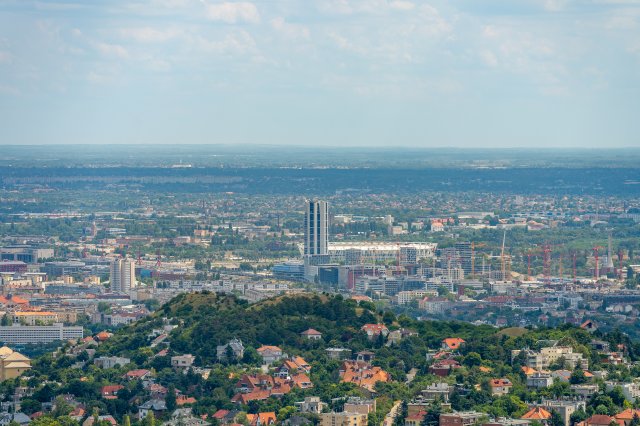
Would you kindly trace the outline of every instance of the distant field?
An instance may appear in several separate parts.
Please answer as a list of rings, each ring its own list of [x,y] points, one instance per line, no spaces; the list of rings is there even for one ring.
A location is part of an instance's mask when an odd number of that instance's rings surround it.
[[[525,328],[517,327],[509,327],[511,328],[506,328],[502,330],[497,333],[499,335],[505,335],[509,337],[517,337],[521,336],[525,334],[529,331]]]

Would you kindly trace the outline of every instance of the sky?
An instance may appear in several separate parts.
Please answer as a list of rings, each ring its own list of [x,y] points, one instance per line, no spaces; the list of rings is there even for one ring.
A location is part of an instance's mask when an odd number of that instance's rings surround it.
[[[592,148],[640,147],[640,0],[298,0],[226,1],[204,0],[56,1],[0,0],[0,144],[253,144],[319,146],[546,148],[559,147]]]

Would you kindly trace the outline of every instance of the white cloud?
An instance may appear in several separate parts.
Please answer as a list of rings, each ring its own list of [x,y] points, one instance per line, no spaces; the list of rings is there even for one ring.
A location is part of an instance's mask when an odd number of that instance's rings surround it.
[[[114,56],[120,58],[128,58],[129,56],[127,49],[120,45],[116,44],[112,44],[101,42],[95,43],[96,49],[101,53],[108,56]]]
[[[286,37],[293,40],[304,39],[308,39],[310,35],[310,32],[308,28],[302,25],[289,23],[285,21],[284,17],[277,17],[270,21],[272,28]]]
[[[415,8],[415,4],[409,1],[403,0],[395,0],[390,3],[390,7],[394,9],[402,10],[409,11],[407,10],[412,10]]]
[[[494,67],[498,66],[498,60],[496,56],[492,51],[488,50],[484,50],[480,52],[480,57],[484,64],[490,67]]]
[[[188,44],[193,46],[197,49],[206,53],[221,54],[242,54],[254,51],[256,44],[254,38],[247,32],[242,30],[227,34],[223,39],[217,39],[213,40],[206,37],[200,36],[190,38]]]
[[[563,9],[567,3],[567,0],[544,0],[543,5],[545,9],[545,10],[555,12],[559,11]]]
[[[256,6],[250,2],[240,2],[232,3],[231,1],[207,6],[207,16],[210,20],[223,22],[231,24],[240,22],[257,23],[260,21],[260,15]]]
[[[143,27],[139,28],[127,28],[119,30],[120,35],[125,38],[132,39],[138,42],[147,43],[155,43],[164,42],[173,38],[180,34],[180,31],[173,29],[161,30],[149,27]]]

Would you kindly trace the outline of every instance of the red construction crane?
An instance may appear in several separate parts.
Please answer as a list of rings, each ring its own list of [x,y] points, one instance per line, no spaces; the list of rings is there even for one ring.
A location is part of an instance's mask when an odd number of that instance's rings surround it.
[[[623,260],[624,254],[622,249],[619,249],[617,254],[618,256],[619,263],[618,274],[620,280],[622,281],[623,277],[623,271],[622,273],[623,267]]]
[[[545,244],[543,247],[543,271],[544,279],[546,284],[550,284],[551,280],[551,253],[552,249],[550,244]]]
[[[137,258],[137,265],[141,265],[142,264],[141,257],[141,253],[142,252],[138,251]]]
[[[161,265],[161,258],[160,251],[157,251],[157,257],[156,264],[156,268],[159,268]]]
[[[599,279],[599,250],[605,247],[601,246],[594,246],[593,249],[595,261],[595,268],[594,273],[596,281]]]

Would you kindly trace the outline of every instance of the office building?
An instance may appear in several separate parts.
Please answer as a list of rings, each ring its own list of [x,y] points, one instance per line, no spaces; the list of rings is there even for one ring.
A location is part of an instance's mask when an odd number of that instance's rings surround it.
[[[10,245],[8,246],[0,247],[0,260],[17,261],[21,261],[27,263],[37,263],[39,260],[53,258],[54,256],[54,250],[50,248],[38,248],[27,245]]]
[[[316,200],[307,201],[306,206],[304,225],[305,229],[304,255],[310,256],[321,255],[327,255],[329,247],[328,239],[329,231],[329,220],[328,203],[324,201]]]
[[[50,343],[56,341],[64,341],[83,338],[83,327],[77,326],[66,327],[61,323],[57,323],[49,326],[27,326],[14,324],[10,326],[0,326],[0,341],[6,344],[15,345]]]
[[[125,259],[116,259],[112,261],[110,269],[110,275],[111,291],[115,293],[128,293],[135,285],[135,262],[131,259],[123,258]]]

